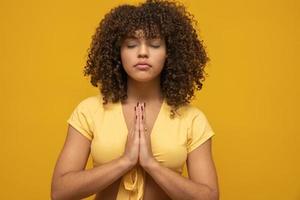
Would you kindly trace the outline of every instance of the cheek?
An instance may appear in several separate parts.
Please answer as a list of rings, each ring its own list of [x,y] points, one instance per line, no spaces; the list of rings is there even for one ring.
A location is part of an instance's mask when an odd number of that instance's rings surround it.
[[[130,65],[134,62],[134,55],[128,51],[124,50],[122,51],[121,52],[121,61],[124,67],[126,67]]]
[[[165,62],[166,58],[166,54],[165,51],[160,51],[162,52],[156,52],[154,56],[155,58],[154,60],[156,65],[159,66],[163,66]]]

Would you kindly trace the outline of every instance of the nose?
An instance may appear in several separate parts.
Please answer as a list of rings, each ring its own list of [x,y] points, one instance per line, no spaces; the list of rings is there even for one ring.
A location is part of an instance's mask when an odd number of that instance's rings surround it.
[[[139,48],[138,51],[138,57],[148,57],[148,53],[149,54],[147,45],[144,43],[142,43]]]

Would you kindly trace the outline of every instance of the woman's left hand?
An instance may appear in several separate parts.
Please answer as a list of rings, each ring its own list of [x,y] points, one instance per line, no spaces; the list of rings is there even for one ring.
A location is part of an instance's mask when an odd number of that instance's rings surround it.
[[[150,134],[146,129],[145,131],[146,126],[145,119],[145,108],[144,103],[139,103],[138,108],[137,106],[138,116],[137,123],[139,123],[139,134],[140,138],[139,147],[139,163],[143,168],[147,168],[148,167],[156,161],[153,155],[151,145],[151,139]]]

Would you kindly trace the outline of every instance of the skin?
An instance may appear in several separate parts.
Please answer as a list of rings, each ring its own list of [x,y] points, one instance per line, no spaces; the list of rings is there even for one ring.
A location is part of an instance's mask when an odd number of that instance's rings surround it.
[[[160,74],[162,70],[167,56],[166,53],[166,45],[164,39],[162,38],[153,39],[148,41],[143,36],[143,32],[139,30],[136,33],[137,39],[128,38],[122,43],[121,48],[121,61],[126,72],[128,77],[127,81],[128,89],[127,93],[128,97],[126,103],[136,104],[136,102],[145,102],[147,106],[149,104],[146,103],[155,101],[162,100],[162,97],[160,87]],[[140,61],[145,61],[152,66],[149,70],[144,71],[137,69],[134,65]]]
[[[149,134],[145,135],[144,128],[146,127],[145,120],[141,116],[145,116],[145,104],[154,100],[161,100],[160,87],[160,74],[163,68],[167,56],[166,53],[166,46],[163,38],[158,38],[147,40],[144,37],[143,31],[139,30],[135,32],[136,38],[129,38],[125,39],[121,46],[121,59],[124,69],[127,73],[128,87],[128,98],[126,104],[129,104],[133,102],[139,102],[138,107],[134,106],[135,114],[137,119],[134,125],[135,129],[131,132],[131,136],[134,137],[134,142],[126,148],[124,157],[127,158],[132,165],[139,163],[142,167],[144,167],[155,160],[152,154]],[[146,61],[151,67],[147,70],[140,70],[134,66],[140,61]],[[136,151],[138,145],[139,143],[139,151]],[[136,147],[132,147],[131,145],[136,145]]]
[[[152,47],[150,42],[141,37],[141,39],[130,40],[126,40],[122,46],[121,51],[121,57],[124,68],[128,75],[128,98],[130,102],[141,102],[135,109],[136,120],[134,120],[134,131],[130,132],[123,157],[127,159],[131,166],[139,163],[155,182],[158,185],[173,199],[194,199],[205,200],[203,199],[217,200],[219,197],[216,171],[211,154],[211,138],[188,155],[187,164],[190,179],[182,177],[171,170],[160,165],[155,159],[152,154],[150,133],[143,131],[147,125],[145,118],[145,112],[144,101],[151,102],[151,99],[159,99],[160,95],[160,79],[159,75],[163,67],[166,57],[166,46],[164,40],[158,40],[154,42],[160,43],[157,48]],[[152,67],[147,71],[141,71],[132,67],[143,57]],[[151,194],[147,193],[150,195],[145,194],[144,198],[148,199]],[[143,35],[142,31],[137,33]],[[154,189],[153,193],[158,193]]]
[[[128,98],[121,106],[127,108],[125,114],[128,114],[128,119],[133,119],[128,124],[133,124],[130,132],[129,132],[124,154],[119,158],[91,169],[85,169],[86,164],[90,153],[91,142],[74,128],[69,125],[67,137],[65,143],[57,161],[52,178],[51,193],[51,199],[80,199],[99,192],[99,198],[108,200],[113,199],[118,187],[118,180],[136,164],[141,165],[149,175],[144,200],[155,199],[187,199],[210,200],[218,200],[218,185],[216,172],[211,153],[211,138],[193,151],[188,154],[187,164],[189,175],[189,179],[182,176],[167,168],[160,165],[154,158],[152,153],[150,136],[149,134],[159,107],[162,101],[160,86],[160,73],[163,68],[166,57],[166,47],[163,39],[158,42],[160,47],[154,48],[151,42],[146,40],[141,36],[138,40],[130,40],[130,45],[127,40],[122,44],[121,51],[121,57],[124,68],[128,75]],[[140,59],[145,59],[152,67],[147,71],[141,71],[133,67]],[[137,31],[137,35],[142,36],[142,32]],[[145,127],[149,128],[147,132],[143,131]],[[147,106],[147,120],[145,120],[146,112]],[[138,106],[137,107],[137,102],[141,102]],[[142,102],[146,103],[146,108]]]
[[[143,103],[135,107],[135,111],[136,119],[134,122],[134,130],[130,132],[128,136],[130,141],[126,146],[124,157],[127,158],[131,166],[135,166],[133,165],[138,164],[141,166],[145,168],[151,164],[151,163],[156,162],[154,157],[153,156],[151,146],[151,142],[150,135],[148,131],[145,131],[146,124],[145,123],[145,108]]]

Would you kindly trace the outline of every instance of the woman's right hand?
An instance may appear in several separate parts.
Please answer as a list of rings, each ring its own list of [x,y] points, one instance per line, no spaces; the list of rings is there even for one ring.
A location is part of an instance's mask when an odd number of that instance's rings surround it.
[[[131,129],[127,135],[127,139],[125,147],[125,150],[122,157],[129,163],[129,165],[133,167],[134,166],[138,163],[139,157],[139,124],[137,120],[138,110],[137,108],[138,104],[134,108],[134,115],[133,124],[131,127]]]

